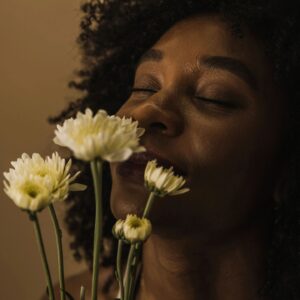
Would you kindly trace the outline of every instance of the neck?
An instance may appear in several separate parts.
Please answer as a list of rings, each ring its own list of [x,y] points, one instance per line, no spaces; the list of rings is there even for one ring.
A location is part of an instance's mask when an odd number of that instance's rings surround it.
[[[212,242],[196,236],[170,238],[162,237],[158,234],[153,234],[144,245],[143,252],[143,268],[141,272],[140,285],[137,296],[137,300],[157,300],[161,299],[176,300],[182,299],[197,300],[201,299],[210,300],[250,300],[260,299],[258,292],[265,280],[266,272],[266,252],[267,248],[266,227],[256,226],[253,228],[244,229],[222,242]]]

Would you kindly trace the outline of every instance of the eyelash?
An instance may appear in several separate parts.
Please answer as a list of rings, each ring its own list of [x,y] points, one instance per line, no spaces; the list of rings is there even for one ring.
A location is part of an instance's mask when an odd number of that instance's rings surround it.
[[[234,103],[227,101],[220,100],[214,99],[203,97],[194,97],[198,100],[205,101],[203,102],[211,103],[213,104],[222,106],[226,108],[233,108],[237,106]]]
[[[131,93],[137,92],[156,93],[157,91],[151,89],[143,88],[132,88],[131,91]]]
[[[209,98],[203,97],[195,97],[195,99],[200,100],[204,102],[209,104],[213,104],[225,107],[226,108],[234,108],[235,106],[235,104],[230,102]],[[131,91],[131,93],[155,93],[158,91],[150,89],[146,88],[132,88]]]

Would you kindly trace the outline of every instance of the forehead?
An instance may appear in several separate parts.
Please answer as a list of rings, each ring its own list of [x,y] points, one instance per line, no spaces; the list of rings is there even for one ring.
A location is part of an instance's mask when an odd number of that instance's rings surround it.
[[[263,47],[260,41],[251,34],[245,30],[245,35],[241,38],[234,35],[227,24],[218,15],[197,15],[184,20],[177,23],[168,30],[153,46],[153,48],[161,50],[165,53],[165,58],[180,63],[193,63],[198,58],[202,56],[222,56],[235,58],[245,63],[257,76],[262,81],[264,77],[269,75],[270,65],[264,53]]]
[[[228,24],[223,21],[219,15],[198,15],[197,16],[193,16],[178,22],[165,32],[160,39],[156,42],[155,46],[163,47],[167,47],[173,44],[178,45],[179,42],[188,49],[192,50],[196,48],[205,49],[210,51],[217,55],[220,54],[242,54],[246,52],[252,53],[255,48],[255,51],[260,50],[260,43],[245,29],[245,33],[244,37],[240,38],[233,34]],[[182,42],[186,42],[188,44],[183,44]]]

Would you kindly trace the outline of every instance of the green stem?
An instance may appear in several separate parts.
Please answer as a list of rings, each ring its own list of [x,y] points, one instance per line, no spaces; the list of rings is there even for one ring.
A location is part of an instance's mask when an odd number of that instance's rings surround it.
[[[37,215],[35,212],[33,212],[28,214],[30,214],[30,219],[33,221],[35,234],[37,241],[39,250],[41,257],[44,270],[46,276],[47,286],[48,286],[49,300],[55,300],[53,286],[49,267],[46,254],[44,245],[41,232],[39,223]]]
[[[100,248],[102,237],[102,161],[95,159],[97,160],[91,161],[91,168],[93,179],[94,190],[95,196],[95,220],[94,237],[93,260],[92,288],[92,300],[97,300],[98,292],[98,285],[99,263]]]
[[[130,247],[130,249],[127,262],[125,278],[125,300],[129,300],[130,293],[131,293],[130,289],[132,278],[132,271],[131,267],[134,255],[135,249],[135,244],[132,244]]]
[[[147,218],[149,214],[151,209],[156,195],[154,194],[156,193],[151,192],[149,195],[146,205],[145,210],[144,208],[143,218]]]
[[[63,248],[62,247],[62,232],[60,228],[53,204],[49,204],[50,213],[51,217],[55,231],[56,242],[58,258],[59,279],[60,289],[60,298],[61,300],[65,300],[65,290],[64,271]]]
[[[129,299],[133,299],[134,294],[136,287],[136,286],[138,279],[139,273],[137,272],[137,268],[141,266],[139,264],[141,257],[142,243],[139,243],[135,244],[135,253],[132,265],[132,280],[131,284],[130,289]]]
[[[120,238],[118,241],[117,259],[117,272],[119,284],[120,289],[121,293],[121,300],[124,300],[124,285],[123,281],[122,266],[122,258],[123,242]]]
[[[141,254],[141,244],[135,244],[131,245],[130,250],[128,257],[126,270],[125,277],[125,300],[131,300],[133,296],[133,294],[137,280],[137,267],[139,263]],[[155,197],[155,193],[151,192],[149,195],[143,214],[143,218],[147,218],[154,202]],[[134,263],[133,262],[133,258],[134,260],[135,258]]]

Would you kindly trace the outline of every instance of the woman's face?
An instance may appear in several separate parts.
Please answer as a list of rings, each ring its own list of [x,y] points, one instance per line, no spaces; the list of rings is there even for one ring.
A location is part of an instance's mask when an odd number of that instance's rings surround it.
[[[272,79],[271,68],[260,44],[252,35],[246,32],[244,38],[235,37],[218,16],[206,16],[189,18],[176,24],[162,36],[142,58],[136,70],[133,91],[130,97],[120,109],[117,115],[131,117],[139,122],[140,126],[146,129],[142,142],[150,154],[135,155],[129,162],[112,164],[111,169],[113,182],[111,204],[114,216],[124,218],[127,213],[141,213],[145,205],[147,194],[143,185],[143,170],[147,160],[157,156],[163,165],[173,164],[178,172],[186,177],[190,192],[183,195],[156,199],[151,215],[155,231],[201,233],[205,233],[211,236],[222,235],[262,220],[266,217],[279,167],[278,159],[282,138],[284,115],[284,105],[283,100]]]

